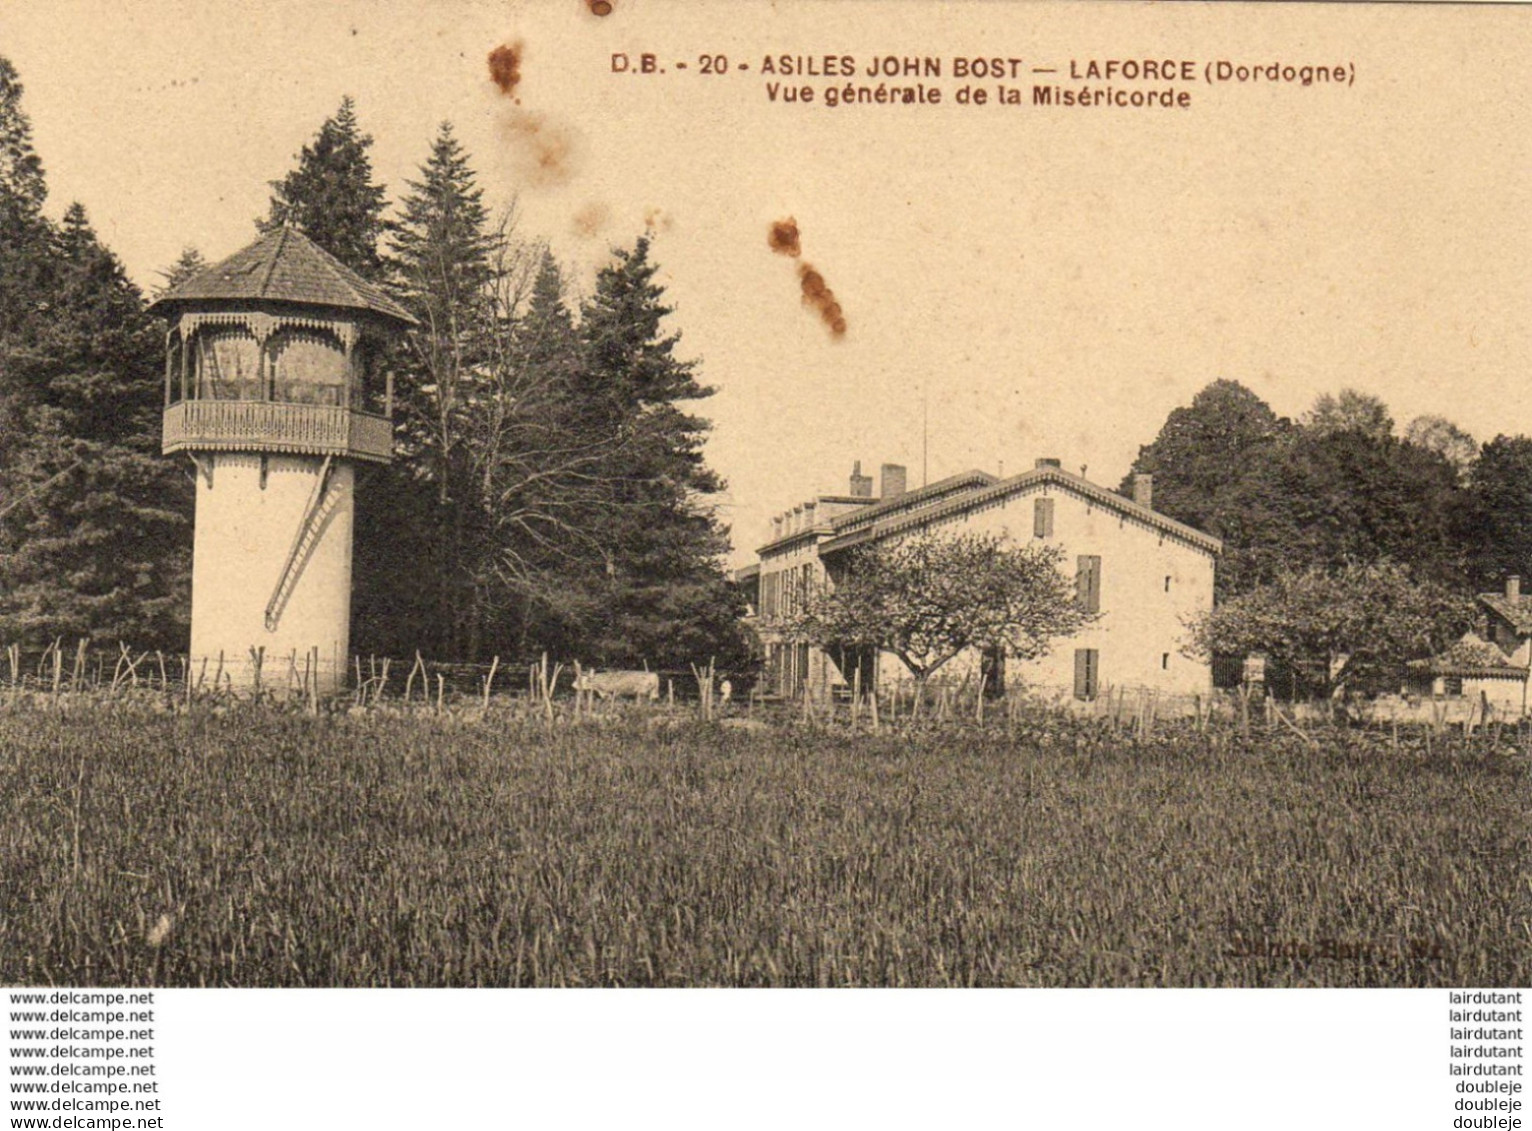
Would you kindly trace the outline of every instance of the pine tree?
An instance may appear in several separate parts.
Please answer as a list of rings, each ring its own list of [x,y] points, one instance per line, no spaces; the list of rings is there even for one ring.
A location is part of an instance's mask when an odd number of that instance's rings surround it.
[[[488,217],[474,173],[448,122],[442,124],[419,181],[411,181],[392,240],[396,291],[422,327],[412,340],[413,357],[399,394],[403,431],[411,448],[423,457],[421,470],[436,483],[439,501],[446,506],[452,491],[452,467],[458,442],[468,383],[485,356],[490,314],[491,257],[499,243],[488,227]]]
[[[199,249],[191,246],[186,246],[172,265],[157,272],[163,281],[156,294],[168,293],[202,272],[209,265]]]
[[[418,180],[411,181],[392,235],[392,288],[421,325],[394,354],[397,375],[396,422],[399,441],[396,463],[385,473],[386,487],[358,516],[359,605],[419,624],[425,633],[414,642],[428,644],[439,654],[466,657],[475,650],[483,609],[482,595],[474,580],[473,515],[480,509],[477,483],[471,472],[472,453],[464,449],[465,432],[476,408],[494,323],[490,290],[493,257],[499,246],[467,155],[447,122],[441,125]]]
[[[0,209],[37,216],[47,195],[43,166],[32,145],[30,123],[21,107],[21,100],[24,90],[14,66],[4,57],[0,57]]]
[[[384,187],[375,184],[368,152],[374,139],[361,131],[351,97],[344,98],[336,115],[324,122],[312,144],[304,146],[298,157],[298,167],[271,185],[273,190],[268,217],[257,225],[264,233],[290,223],[331,254],[368,280],[381,280],[385,267],[377,246],[386,226],[382,218],[386,200]]]
[[[584,305],[579,330],[583,356],[575,384],[584,434],[618,439],[602,471],[612,489],[610,500],[591,520],[601,535],[605,576],[596,580],[604,616],[590,642],[596,659],[681,666],[715,652],[725,666],[738,660],[737,605],[719,564],[729,542],[708,501],[724,483],[704,462],[702,448],[709,422],[684,410],[681,403],[706,398],[714,391],[696,381],[695,364],[675,357],[679,334],[665,334],[663,321],[671,313],[649,257],[651,241],[646,234],[599,274],[594,292]]]
[[[82,208],[75,204],[52,236],[47,290],[35,297],[47,313],[9,336],[4,344],[8,430],[0,454],[0,490],[7,502],[0,523],[0,636],[34,645],[58,636],[131,641],[140,646],[179,649],[183,644],[189,606],[191,491],[182,471],[159,455],[161,337],[117,259],[100,244]]]
[[[42,164],[32,147],[30,123],[21,105],[23,87],[12,63],[0,56],[0,341],[12,348],[46,317],[46,295],[53,258],[53,231],[41,212],[47,193]]]

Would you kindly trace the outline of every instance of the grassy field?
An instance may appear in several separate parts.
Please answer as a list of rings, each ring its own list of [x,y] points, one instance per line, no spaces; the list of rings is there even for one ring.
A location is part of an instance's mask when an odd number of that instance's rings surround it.
[[[171,716],[110,709],[63,714],[26,708],[0,714],[0,982],[12,984],[316,986],[601,985],[1427,986],[1532,984],[1532,880],[1528,874],[1528,763],[1512,732],[1445,749],[1351,730],[1324,734],[1317,752],[1295,735],[1164,729],[1145,742],[1067,718],[879,736],[794,728],[751,734],[707,724],[571,726],[375,717],[314,719],[272,711]]]

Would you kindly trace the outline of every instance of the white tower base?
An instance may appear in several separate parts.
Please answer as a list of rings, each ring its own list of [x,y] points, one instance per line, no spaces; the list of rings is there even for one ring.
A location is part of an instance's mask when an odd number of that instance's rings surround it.
[[[196,454],[197,472],[191,631],[191,681],[211,691],[214,683],[245,693],[259,686],[274,693],[302,693],[306,680],[316,680],[319,694],[335,694],[348,686],[354,467],[343,459],[327,464],[323,457],[204,452]],[[274,608],[285,569],[293,575]],[[300,532],[311,513],[312,533],[300,542]]]

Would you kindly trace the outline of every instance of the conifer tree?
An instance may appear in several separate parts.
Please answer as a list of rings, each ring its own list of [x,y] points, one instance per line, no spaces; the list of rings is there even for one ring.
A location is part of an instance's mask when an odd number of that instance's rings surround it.
[[[199,249],[191,246],[186,246],[172,265],[157,272],[163,281],[156,291],[157,295],[169,292],[199,274],[209,266]]]
[[[184,473],[158,454],[161,338],[119,262],[99,242],[79,204],[71,206],[53,237],[47,289],[35,297],[48,314],[9,337],[5,348],[8,415],[18,426],[0,454],[0,487],[6,509],[0,520],[0,635],[35,645],[59,636],[131,641],[141,647],[181,648],[188,618],[191,492]]]
[[[696,364],[676,357],[679,334],[666,334],[663,320],[671,314],[649,255],[651,242],[647,233],[629,250],[617,250],[613,263],[600,272],[594,292],[583,306],[580,326],[581,364],[575,384],[584,434],[614,436],[621,439],[602,470],[612,489],[610,499],[592,519],[602,538],[604,577],[596,579],[604,616],[590,643],[594,656],[602,661],[638,661],[683,667],[709,649],[725,666],[738,661],[737,606],[719,565],[728,545],[726,529],[717,521],[709,499],[723,489],[723,481],[703,462],[702,445],[710,424],[682,407],[714,392],[696,380]]]
[[[298,166],[279,181],[271,182],[273,193],[267,218],[257,224],[264,233],[290,223],[328,252],[368,280],[381,280],[385,269],[378,245],[386,227],[382,217],[386,201],[385,188],[375,183],[368,153],[374,139],[361,131],[352,99],[347,95],[334,116],[324,122],[311,145],[305,145],[298,156]]]
[[[21,105],[23,88],[13,64],[0,56],[0,336],[14,347],[17,336],[36,328],[46,310],[45,298],[52,261],[53,231],[40,212],[47,193],[42,163],[33,149],[30,123]]]
[[[418,180],[410,181],[391,239],[392,288],[421,325],[394,355],[398,377],[396,407],[397,462],[385,474],[388,488],[358,515],[358,558],[367,564],[359,578],[359,604],[375,604],[395,620],[408,604],[423,636],[440,653],[463,657],[474,651],[484,604],[473,582],[472,518],[478,507],[477,485],[469,470],[473,455],[464,449],[464,433],[476,403],[493,326],[491,257],[499,246],[467,155],[445,121],[440,127]]]
[[[14,66],[5,58],[0,57],[0,208],[33,216],[38,214],[46,197],[46,187],[43,166],[32,145],[30,123],[21,106],[21,100],[24,90]]]

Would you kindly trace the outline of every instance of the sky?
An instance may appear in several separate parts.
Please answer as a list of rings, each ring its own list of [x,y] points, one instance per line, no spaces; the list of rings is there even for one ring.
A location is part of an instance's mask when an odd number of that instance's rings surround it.
[[[714,422],[706,457],[729,483],[720,514],[733,527],[736,565],[768,537],[771,515],[819,492],[844,492],[851,464],[906,463],[912,485],[970,469],[1015,473],[1048,456],[1113,487],[1172,410],[1218,377],[1241,381],[1289,417],[1347,385],[1383,398],[1401,427],[1420,413],[1444,414],[1481,440],[1532,430],[1532,239],[1532,7],[1415,5],[1101,4],[613,0],[610,15],[595,15],[588,0],[312,3],[289,0],[0,0],[0,51],[18,67],[55,216],[75,199],[146,290],[187,245],[215,261],[249,243],[275,181],[348,94],[371,135],[374,170],[395,200],[418,173],[440,121],[451,120],[495,208],[515,205],[522,237],[548,241],[583,293],[611,252],[650,228],[680,347],[717,393],[696,407]],[[1187,94],[1186,108],[1033,106],[1035,84]],[[941,103],[826,105],[846,76],[780,75],[782,55],[800,69],[854,68],[853,86],[939,89]],[[1241,67],[1332,65],[1348,82],[1206,81],[1218,61]],[[1177,64],[1174,78],[1071,79],[1109,60]],[[842,311],[842,335],[803,294],[801,265],[811,264]],[[516,48],[521,78],[508,96],[491,79],[487,56],[502,44]],[[868,78],[869,62],[934,58],[942,73]],[[792,217],[801,238],[798,260],[769,246],[771,225]],[[958,60],[999,59],[1006,78],[957,76]],[[814,102],[772,100],[770,86],[813,89]],[[985,90],[985,105],[957,101],[962,88]]]

